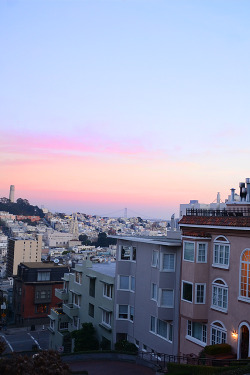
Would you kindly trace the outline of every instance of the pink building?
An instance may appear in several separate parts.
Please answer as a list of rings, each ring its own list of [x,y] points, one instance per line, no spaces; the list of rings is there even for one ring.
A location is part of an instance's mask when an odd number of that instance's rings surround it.
[[[245,193],[247,189],[241,189],[241,202],[234,202],[232,198],[228,203],[227,210],[218,211],[202,210],[191,210],[181,219],[180,224],[183,235],[183,242],[181,276],[180,327],[179,353],[183,354],[198,353],[207,345],[222,343],[227,343],[232,346],[238,358],[247,358],[250,354],[249,336],[250,326],[250,194],[248,199]]]

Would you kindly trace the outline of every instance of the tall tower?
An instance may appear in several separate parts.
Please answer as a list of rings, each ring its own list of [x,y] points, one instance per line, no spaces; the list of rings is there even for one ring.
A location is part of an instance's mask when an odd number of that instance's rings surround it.
[[[10,202],[14,203],[14,198],[15,186],[14,185],[10,185],[10,189],[9,198]]]
[[[78,240],[79,236],[78,226],[77,215],[75,212],[72,216],[72,218],[70,224],[69,232],[73,234],[74,236],[73,240]]]

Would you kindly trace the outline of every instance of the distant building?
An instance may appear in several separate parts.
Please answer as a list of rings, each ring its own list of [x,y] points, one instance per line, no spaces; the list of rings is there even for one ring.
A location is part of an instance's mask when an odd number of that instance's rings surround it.
[[[13,296],[13,308],[15,316],[15,320],[16,324],[28,325],[33,324],[44,324],[49,322],[48,315],[49,312],[52,307],[56,308],[61,302],[55,295],[55,288],[59,288],[63,286],[62,278],[64,273],[68,271],[68,267],[58,265],[53,262],[48,263],[36,262],[32,262],[30,263],[21,263],[18,267],[17,276],[14,277]]]
[[[14,203],[14,199],[15,187],[14,185],[10,185],[10,189],[9,198],[10,202]]]
[[[28,239],[13,238],[9,238],[8,240],[7,261],[7,265],[6,269],[7,277],[11,277],[17,274],[17,270],[18,266],[21,262],[40,262],[41,260],[42,236],[38,234],[36,239],[26,238]]]

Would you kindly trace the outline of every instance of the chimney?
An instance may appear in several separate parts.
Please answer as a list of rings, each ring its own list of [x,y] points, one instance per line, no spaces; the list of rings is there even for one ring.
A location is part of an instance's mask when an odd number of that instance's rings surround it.
[[[231,201],[234,202],[235,200],[235,189],[233,188],[231,188]]]
[[[249,202],[250,202],[250,178],[246,178],[246,186],[247,192],[246,201]]]
[[[244,197],[243,189],[245,189],[245,183],[244,182],[240,182],[239,184],[240,190],[240,200],[243,201],[243,195]]]
[[[217,204],[220,204],[221,199],[220,198],[220,192],[218,192],[217,195]]]

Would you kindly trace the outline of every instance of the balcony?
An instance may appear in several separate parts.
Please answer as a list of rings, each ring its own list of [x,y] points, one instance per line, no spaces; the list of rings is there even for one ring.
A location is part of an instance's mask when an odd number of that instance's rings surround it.
[[[71,304],[63,304],[63,312],[68,315],[68,316],[72,318],[76,316],[78,316],[79,310],[79,306],[78,306],[74,304],[70,303]]]
[[[60,299],[66,301],[64,300],[68,300],[69,296],[69,294],[67,290],[65,289],[60,289],[56,288],[55,291],[55,296]]]
[[[170,321],[174,319],[174,308],[158,307],[158,319],[163,320],[165,320]]]

